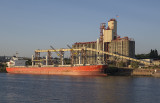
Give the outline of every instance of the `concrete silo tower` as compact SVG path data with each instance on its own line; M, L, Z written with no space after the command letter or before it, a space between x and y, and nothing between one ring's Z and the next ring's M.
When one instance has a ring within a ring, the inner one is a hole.
M104 39L103 37L104 42L110 42L115 39L116 39L117 35L117 23L116 19L111 19L108 21L108 25L107 29L104 29L103 31Z

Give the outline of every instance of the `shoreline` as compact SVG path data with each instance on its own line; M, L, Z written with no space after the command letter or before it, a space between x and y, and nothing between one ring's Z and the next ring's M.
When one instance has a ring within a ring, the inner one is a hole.
M107 69L106 73L111 76L148 76L155 77L153 75L155 72L156 69L158 73L159 71L160 73L160 69L157 68L153 69L148 68L144 69L140 68L132 69L134 68L125 68L121 67L123 68L111 67Z
M6 68L7 67L0 67L0 73L7 73Z

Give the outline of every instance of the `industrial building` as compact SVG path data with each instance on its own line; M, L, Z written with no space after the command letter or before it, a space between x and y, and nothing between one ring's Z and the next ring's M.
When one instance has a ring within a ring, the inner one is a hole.
M90 48L98 50L102 50L103 51L120 55L133 58L135 57L135 41L133 39L126 37L121 38L121 37L117 35L117 23L116 19L113 18L108 21L108 25L106 28L106 23L101 23L100 28L100 36L96 41L88 42L77 42L72 45L72 48L75 49L86 48ZM83 52L77 51L76 52L77 55L73 55L73 58L74 64L85 64L83 63L90 64L104 64L108 62L106 61L121 60L126 61L122 59L124 58L119 58L107 55L108 54L103 54L98 52L92 51L86 51L86 53L82 55ZM81 57L85 59L80 59ZM84 55L85 57L83 57ZM84 58L86 57L86 59ZM80 60L82 61L79 61Z

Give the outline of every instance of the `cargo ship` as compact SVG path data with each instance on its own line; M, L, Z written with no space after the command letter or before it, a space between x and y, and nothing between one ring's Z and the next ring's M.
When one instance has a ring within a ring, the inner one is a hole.
M6 71L9 73L20 74L37 74L54 75L73 75L94 76L107 76L107 74L105 74L105 70L107 69L107 65L93 65L85 64L69 65L41 65L43 64L39 65L25 66L25 64L26 60L21 59L17 59L19 58L14 56L7 64L8 64L8 67L6 67Z
M108 75L104 73L106 68L107 68L107 65L91 65L87 66L72 66L66 67L68 66L64 67L7 67L6 69L8 73L12 73L25 74L40 74L55 75L84 75L88 76L86 75L91 76L104 76Z

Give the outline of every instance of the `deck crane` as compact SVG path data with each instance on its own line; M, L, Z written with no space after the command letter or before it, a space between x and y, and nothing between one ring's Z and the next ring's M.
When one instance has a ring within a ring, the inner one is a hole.
M86 64L84 63L88 61L86 61L87 57L86 59L86 53L84 49L82 49L81 52L80 51L78 57L79 55L79 64L81 64L81 56L82 54L84 64ZM76 57L76 56L78 53L73 50L71 46L67 45L71 50L71 63L73 66L74 60Z
M57 55L58 56L59 56L61 61L61 65L64 65L64 51L59 51L61 52L56 51L55 47L54 49L53 46L50 46L54 51Z
M59 53L58 54L58 50L57 52L55 48L52 47L54 46L50 46L55 52L57 55L58 56L62 55Z
M71 46L67 45L71 50L71 53L72 51L74 55L77 55L77 53L73 50Z
M77 55L77 53L73 50L71 46L67 45L71 50L70 49L71 55L71 65L75 64L74 63L75 55Z

